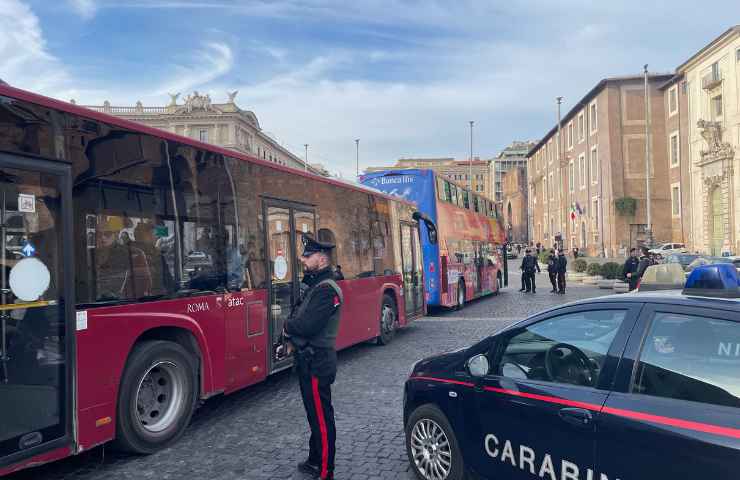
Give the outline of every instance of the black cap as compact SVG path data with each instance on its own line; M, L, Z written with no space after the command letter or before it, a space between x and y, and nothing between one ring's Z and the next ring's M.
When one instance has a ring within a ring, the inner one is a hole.
M302 237L302 241L304 248L302 256L307 257L315 253L320 252L324 252L329 253L336 245L326 242L320 242L303 233Z

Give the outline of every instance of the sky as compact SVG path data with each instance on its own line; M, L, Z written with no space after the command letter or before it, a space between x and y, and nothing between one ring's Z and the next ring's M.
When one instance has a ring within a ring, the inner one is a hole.
M304 156L303 144L309 144L309 162L323 163L333 173L352 179L355 174L355 139L359 138L360 167L390 165L401 157L453 157L467 160L470 150L470 120L474 121L472 155L490 159L514 140L539 139L556 123L556 96L563 96L565 113L604 77L641 73L646 62L652 72L670 72L733 24L740 24L740 0L714 0L709 8L700 2L625 0L610 2L591 0L531 1L367 0L0 0L0 77L11 85L64 100L74 99L80 104L132 105L139 100L147 107L168 104L168 93L208 93L215 103L226 101L228 91L238 90L237 105L256 114L263 129L296 155Z

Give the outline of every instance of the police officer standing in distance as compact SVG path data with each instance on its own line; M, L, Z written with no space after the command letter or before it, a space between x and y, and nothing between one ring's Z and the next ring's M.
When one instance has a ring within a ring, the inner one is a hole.
M530 249L525 249L525 256L522 261L520 268L521 269L525 284L525 293L530 293L528 292L536 293L536 281L535 272L541 272L538 262L536 257L532 255Z
M304 250L300 259L305 272L301 287L303 292L284 328L284 334L295 349L295 359L303 402L311 432L308 458L297 465L300 471L322 479L333 479L335 453L336 431L331 395L331 386L335 379L337 367L337 360L335 346L343 300L341 289L334 280L334 272L331 266L330 253L335 245L328 243L322 243L303 235Z

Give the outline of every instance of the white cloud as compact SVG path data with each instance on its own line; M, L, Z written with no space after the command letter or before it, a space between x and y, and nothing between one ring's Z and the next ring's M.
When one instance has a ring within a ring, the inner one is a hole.
M97 5L95 0L68 0L68 2L75 12L85 19L90 19L94 17L97 10Z
M172 67L171 79L164 82L154 89L155 93L161 95L169 92L173 93L182 92L205 85L219 78L229 72L234 64L234 57L231 49L227 44L216 42L207 42L202 49L196 52L187 65L176 65Z
M0 0L0 68L0 75L5 81L14 86L54 96L71 95L75 92L68 88L69 76L63 64L49 52L37 17L28 6L17 0Z

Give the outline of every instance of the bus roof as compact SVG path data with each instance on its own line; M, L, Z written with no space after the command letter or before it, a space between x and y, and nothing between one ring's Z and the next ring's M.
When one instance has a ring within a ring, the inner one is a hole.
M415 175L421 173L426 173L431 172L433 176L440 177L452 184L474 195L487 199L485 196L474 192L459 182L443 176L438 172L432 169L418 168L411 168L409 169L397 169L379 170L367 173L361 176L364 177L368 177L392 175L392 174L399 175Z
M235 158L264 166L337 186L367 193L390 200L414 206L414 203L386 194L376 189L350 181L325 177L280 165L252 156L211 144L201 142L194 139L111 115L86 108L0 83L0 96L5 96L49 108L107 123L112 125L169 140L175 141Z

